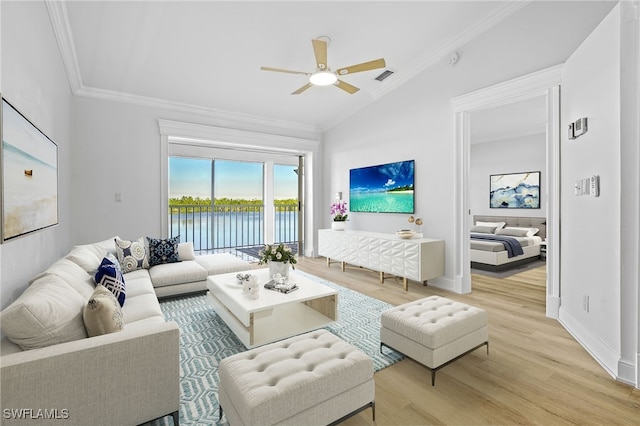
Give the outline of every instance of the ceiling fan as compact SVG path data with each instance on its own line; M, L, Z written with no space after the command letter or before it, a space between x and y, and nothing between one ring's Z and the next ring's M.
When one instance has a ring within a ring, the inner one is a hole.
M275 68L262 66L260 70L304 75L309 76L309 82L292 93L294 95L300 94L312 86L323 86L334 85L350 94L357 92L358 88L339 79L338 77L346 75L386 67L385 60L382 58L338 69L335 71L331 71L327 64L327 49L329 38L322 36L312 40L312 43L316 61L316 71L312 73Z

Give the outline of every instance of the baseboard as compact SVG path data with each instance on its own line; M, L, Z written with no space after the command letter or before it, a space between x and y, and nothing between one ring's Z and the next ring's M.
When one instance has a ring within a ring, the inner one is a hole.
M428 281L428 286L436 287L437 288L450 291L455 292L454 281L453 279L445 277L441 277L429 280Z
M547 296L546 301L546 317L554 319L558 319L559 315L560 303L560 298L556 296Z
M619 376L619 366L620 356L605 344L602 340L580 324L567 310L560 307L559 312L559 322L594 359L602 368L616 380L622 379Z
M622 382L636 387L640 389L640 384L636 375L636 368L631 361L621 359L618 364L618 379ZM636 366L640 359L640 354L636 354Z

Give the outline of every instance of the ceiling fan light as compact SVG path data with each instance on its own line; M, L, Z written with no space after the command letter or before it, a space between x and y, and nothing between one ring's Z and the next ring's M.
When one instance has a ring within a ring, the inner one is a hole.
M325 86L333 84L337 81L337 77L334 72L328 71L318 71L311 75L309 79L310 83L320 86Z

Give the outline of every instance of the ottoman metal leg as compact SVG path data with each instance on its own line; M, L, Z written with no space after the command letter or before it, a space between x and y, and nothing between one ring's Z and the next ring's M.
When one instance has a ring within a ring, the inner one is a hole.
M431 378L432 386L435 386L435 374L438 370L459 359L481 347L486 345L487 351L487 356L489 353L489 342L485 341L477 346L454 358L444 363L437 367L433 368L426 366L425 367L430 370L431 374ZM380 344L380 352L383 353L382 349L384 345L385 346L397 352L402 353L396 349L382 342Z

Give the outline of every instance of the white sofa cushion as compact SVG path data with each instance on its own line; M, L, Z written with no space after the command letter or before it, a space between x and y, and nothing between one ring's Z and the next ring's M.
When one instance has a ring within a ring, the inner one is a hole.
M31 281L33 283L38 279L46 275L55 275L59 277L68 284L82 296L85 301L88 301L95 289L95 283L94 278L75 262L67 258L61 258L40 274Z
M115 236L107 239L93 244L91 245L97 246L101 248L114 255L116 255L115 239L119 239L119 236Z
M201 266L195 261L184 261L175 263L155 265L148 270L154 287L158 287L206 280L208 275L206 269Z
M235 256L228 253L217 253L206 255L196 256L195 261L207 270L208 275L214 275L233 272L237 272L251 269L251 265L247 262Z
M150 294L154 296L155 292L150 278L149 271L145 269L140 269L128 273L123 275L124 278L127 285L127 298L134 297L141 294Z
M95 290L85 307L83 313L83 318L85 327L89 336L90 337L117 332L123 330L123 315L121 307L118 301L110 290L100 284Z
M100 248L100 247L92 245L75 246L66 257L68 259L79 265L81 267L88 273L93 276L94 275L106 253L106 250Z
M127 327L131 324L139 321L146 320L153 317L159 317L164 319L158 300L154 292L153 294L142 294L132 297L127 298L126 304L122 307L123 319L124 323Z
M33 349L80 339L87 337L82 316L85 303L83 297L61 278L55 275L45 275L32 283L13 303L0 313L0 323L4 334L12 341L17 344L24 350Z

